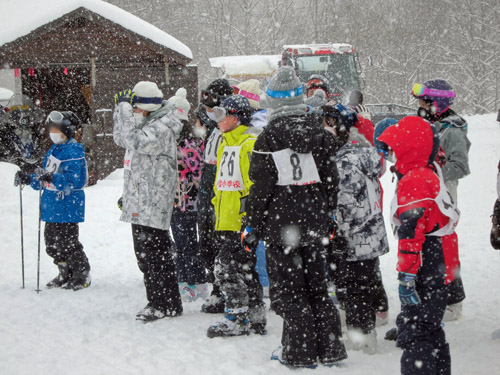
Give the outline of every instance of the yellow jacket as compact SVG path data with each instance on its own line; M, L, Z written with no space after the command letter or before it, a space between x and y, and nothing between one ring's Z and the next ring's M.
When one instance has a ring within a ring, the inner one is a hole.
M217 168L216 177L214 185L215 196L212 201L215 209L216 217L215 231L233 231L237 232L241 231L242 223L242 219L245 214L245 203L252 183L249 176L250 159L257 136L256 129L241 125L232 131L223 134L223 141L219 147L217 154Z

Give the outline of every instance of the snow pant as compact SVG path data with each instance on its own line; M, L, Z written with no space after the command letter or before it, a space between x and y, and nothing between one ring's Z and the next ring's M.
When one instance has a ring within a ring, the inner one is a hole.
M466 296L465 297L465 293L460 273L460 264L455 277L455 279L447 286L448 296L448 305L453 305L458 303L464 300Z
M46 247L46 251L49 256L53 258L54 264L66 263L73 278L86 276L90 272L90 267L88 259L79 240L79 227L78 223L45 223L44 235Z
M339 314L328 294L327 285L328 278L325 265L324 248L320 240L315 243L303 244L296 248L286 247L282 245L267 243L267 266L270 283L270 291L271 305L275 312L284 319L282 337L283 357L286 362L293 366L308 366L316 363L318 356L322 362L329 363L347 358L347 354L342 340L341 323Z
M172 215L171 225L171 229L175 243L177 254L176 262L177 278L178 282L186 282L190 285L202 284L206 282L206 272L199 255L199 250L197 236L197 212L182 211L178 208L174 208Z
M254 252L249 252L244 249L241 243L241 232L221 231L218 233L220 246L220 251L217 255L215 263L215 272L216 282L219 286L224 296L226 311L230 313L238 313L248 308L248 318L251 324L257 323L262 324L266 324L266 318L265 305L263 301L263 290L259 280L259 276L255 269L256 261L256 256Z
M146 295L150 306L163 312L168 315L173 316L181 314L183 310L176 275L175 264L173 258L173 245L168 230L164 230L135 224L132 224L132 229L134 248L139 268L144 275L144 282L146 290Z
M382 275L380 268L380 260L378 256L377 258L375 268L375 277L372 282L371 288L372 292L372 306L376 312L387 312L389 309L388 298L383 284Z
M348 262L343 254L330 252L327 257L329 274L336 287L336 295L342 309L347 310L345 302L360 293L366 295L363 298L364 303L371 301L371 308L374 314L378 312L386 312L389 308L387 295L382 281L382 277L380 269L380 261L378 257L374 259L374 263L370 262L365 263L357 268L355 262ZM368 290L365 289L356 291L356 285L366 287L365 282L369 282ZM368 279L356 279L358 273L368 275ZM356 307L368 311L365 305ZM369 291L369 297L364 292Z
M337 297L341 306L345 309L346 315L346 324L349 329L361 330L364 334L368 334L375 329L376 311L374 307L375 294L373 286L374 281L377 277L377 263L378 257L374 259L359 261L347 261L343 260L337 263L336 276Z
M220 249L218 241L218 237L215 231L215 214L212 206L212 210L198 211L198 225L199 247L199 254L207 273L207 281L213 285L212 295L220 296L221 294L219 286L215 282L215 276L214 271L215 263L215 259Z
M422 253L422 265L419 270L416 282L416 289L421 299L420 303L416 305L403 306L396 322L398 330L397 345L404 350L401 359L401 375L451 375L451 362L449 346L446 340L444 331L441 324L447 304L447 287L445 281L444 270L445 266L441 242L440 238L427 236Z

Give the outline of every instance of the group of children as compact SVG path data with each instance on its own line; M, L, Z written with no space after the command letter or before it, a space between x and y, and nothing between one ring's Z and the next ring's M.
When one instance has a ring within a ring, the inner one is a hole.
M330 99L320 81L304 87L291 67L281 67L265 89L267 112L259 109L260 93L254 86L232 87L227 80L218 79L203 90L194 128L188 122L189 103L182 88L167 102L154 82L144 82L116 95L114 140L126 150L121 220L131 223L137 262L144 275L148 304L136 317L144 322L182 314L182 302L207 297L207 281L214 286L201 311L224 315L207 329L207 337L266 334L266 307L256 268L258 243L264 240L272 309L284 319L281 344L271 358L292 367L334 366L347 357L346 347L376 353L376 319L387 321L388 302L381 276L379 257L390 251L382 211L382 190L379 180L389 160L396 164L391 168L398 178L397 194L390 209L393 227L399 240L398 250L399 294L402 306L397 322L397 341L403 352L401 367L402 374L450 374L450 353L441 324L448 304L458 305L465 296L458 274L459 262L455 228L459 215L456 205L456 181L469 173L466 152L470 146L466 136L466 123L449 108L455 95L445 80L434 80L414 87L412 93L420 102L419 116L384 120L374 128L362 103L345 106ZM49 285L55 286L70 285L74 290L90 285L89 266L78 237L78 222L83 221L83 189L86 174L83 150L71 137L78 125L72 113L56 113L46 120L51 133L61 133L45 159L43 171L33 175L16 174L16 182L43 189L42 212L52 212L54 206L72 206L59 212L79 212L76 216L62 217L58 214L45 214L47 251L59 267L60 273ZM441 143L449 163L442 169L435 162ZM174 236L177 259L169 233L170 227ZM52 241L54 230L65 234ZM335 286L335 298L331 298L331 283Z

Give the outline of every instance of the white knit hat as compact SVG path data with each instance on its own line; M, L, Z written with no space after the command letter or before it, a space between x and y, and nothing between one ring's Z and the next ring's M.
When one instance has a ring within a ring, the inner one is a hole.
M167 101L172 104L177 108L176 113L177 117L181 120L188 120L188 114L191 108L190 103L186 100L187 92L185 88L181 87L176 91L175 96L172 97Z
M153 112L161 108L163 95L161 91L158 87L156 83L147 81L140 81L134 86L133 91L138 101L134 105L139 108L145 111Z
M256 110L260 110L260 104L258 100L254 100L255 98L259 98L260 94L261 94L260 83L257 79L251 79L246 81L239 83L236 87L244 91L239 93L241 95L247 98L249 102L251 107ZM249 95L246 93L255 94L253 95Z

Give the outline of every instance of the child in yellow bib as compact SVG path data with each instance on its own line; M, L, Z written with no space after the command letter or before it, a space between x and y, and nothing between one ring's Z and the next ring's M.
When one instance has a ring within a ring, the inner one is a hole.
M255 252L246 252L241 243L241 236L245 211L245 203L252 183L249 178L249 171L251 155L257 136L257 129L248 126L251 119L251 110L247 99L239 95L235 95L224 100L220 107L214 107L214 114L219 128L223 134L223 141L219 147L217 155L217 169L214 187L215 195L213 201L216 217L215 229L220 241L220 249L216 258L215 271L216 282L221 288L225 302L225 314L223 318L210 326L207 332L207 337L230 336L236 336L249 334L250 330L259 334L265 334L266 318L262 287L255 269L256 259Z

